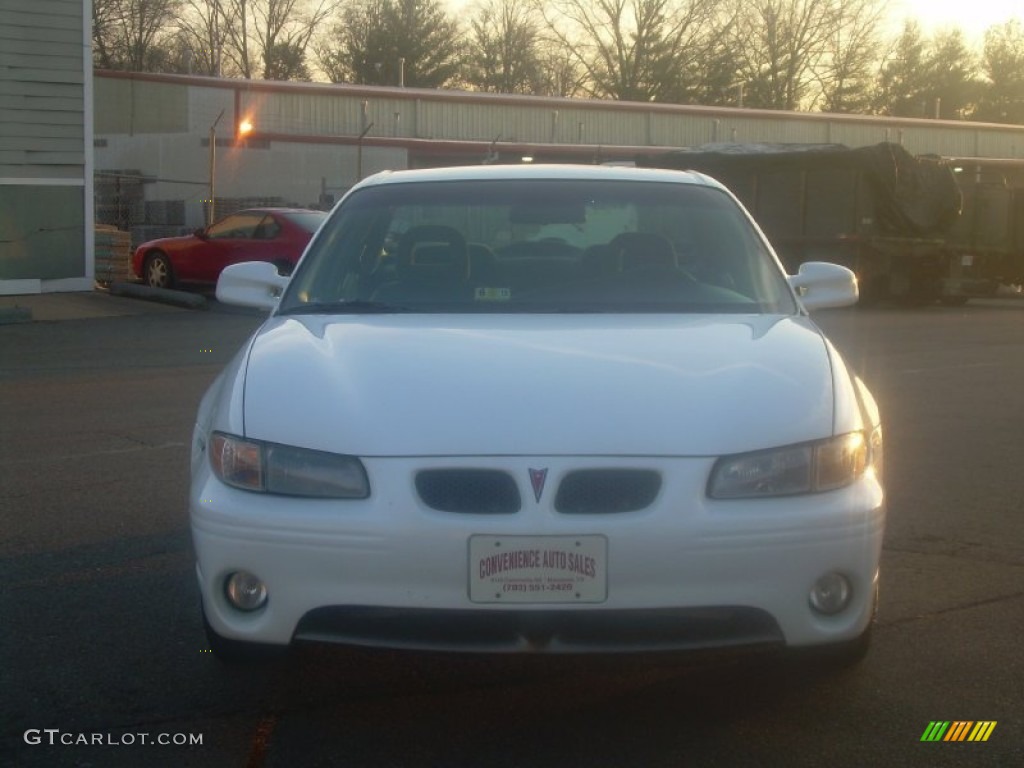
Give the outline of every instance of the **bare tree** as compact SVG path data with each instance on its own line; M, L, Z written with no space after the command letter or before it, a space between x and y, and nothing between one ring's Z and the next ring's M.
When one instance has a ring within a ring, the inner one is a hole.
M220 76L224 73L223 60L224 51L232 23L225 0L185 0L182 17L179 21L180 34L189 52L192 72L213 76Z
M94 0L92 7L92 55L94 64L97 68L106 69L114 69L115 51L116 44L115 31L117 21L118 7L117 0Z
M542 82L541 94L568 98L586 95L585 85L587 81L586 75L572 51L564 47L560 42L549 37L543 37L540 42L538 51L540 59Z
M234 72L245 78L261 77L265 79L309 79L309 71L304 60L316 30L336 11L336 0L208 0L220 4L220 14L213 14L223 26L217 35L223 35L224 55Z
M746 105L772 109L794 110L804 105L804 100L815 77L815 71L825 56L831 36L840 25L840 2L833 0L740 0L738 22L732 40L732 48L737 59L738 72L744 84Z
M173 22L177 15L181 0L93 0L93 24L94 62L100 68L139 71L146 71L162 67L156 66L167 59L166 51L161 50L161 46L168 44L173 34Z
M545 8L545 18L551 36L572 55L586 75L586 88L593 96L636 101L677 101L685 87L685 75L713 49L710 20L714 17L716 3L711 0L551 0Z
M477 7L469 23L470 29L467 56L467 70L465 76L468 83L479 90L502 93L540 94L546 92L546 87L541 49L540 23L534 6L523 0L483 0Z
M881 31L886 12L883 0L835 0L834 27L826 39L824 51L816 70L816 77L820 91L820 106L823 111L839 113L866 112L870 106L882 48Z

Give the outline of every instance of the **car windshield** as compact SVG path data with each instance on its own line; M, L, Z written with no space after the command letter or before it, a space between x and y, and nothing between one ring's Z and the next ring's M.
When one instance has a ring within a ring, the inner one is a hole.
M779 266L739 206L719 189L693 184L618 180L507 179L387 183L358 190L346 199L322 229L282 298L279 313L326 312L471 312L684 312L791 313L796 307Z
M291 221L304 230L311 233L315 233L327 216L325 212L307 211L301 212L290 212L285 216Z

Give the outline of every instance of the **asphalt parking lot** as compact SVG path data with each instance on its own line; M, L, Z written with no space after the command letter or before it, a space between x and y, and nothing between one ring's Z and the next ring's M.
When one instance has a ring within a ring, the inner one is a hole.
M259 322L259 315L212 306L200 311L98 294L35 301L32 321L0 326L0 652L0 764L26 766L509 766L1004 766L1024 764L1024 666L1020 651L1024 625L1024 501L1020 469L1024 451L1024 300L978 300L965 307L823 311L817 319L876 395L885 415L889 521L884 552L879 628L871 655L858 669L828 678L729 658L630 660L492 659L311 648L263 669L224 669L209 654L202 636L185 510L188 439L199 395ZM984 743L921 742L932 721L994 721L996 726Z

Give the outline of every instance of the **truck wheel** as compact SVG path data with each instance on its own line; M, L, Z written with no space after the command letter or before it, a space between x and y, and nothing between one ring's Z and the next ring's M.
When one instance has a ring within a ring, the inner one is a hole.
M888 282L888 292L891 299L901 305L909 307L917 307L926 305L933 302L939 298L939 290L937 285L931 280L909 269L891 273Z

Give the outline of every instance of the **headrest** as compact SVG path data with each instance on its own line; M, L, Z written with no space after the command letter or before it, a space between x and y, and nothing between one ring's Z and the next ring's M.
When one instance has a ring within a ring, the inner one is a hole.
M400 242L397 253L397 265L399 270L410 277L435 277L453 280L465 280L469 274L469 261L465 239L458 231L450 227L438 225L420 225L412 228L405 233Z
M618 269L622 271L655 267L676 267L675 255L671 245L665 237L654 233L626 232L616 236L610 241L609 246Z

